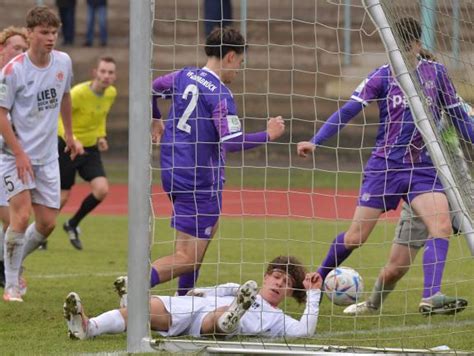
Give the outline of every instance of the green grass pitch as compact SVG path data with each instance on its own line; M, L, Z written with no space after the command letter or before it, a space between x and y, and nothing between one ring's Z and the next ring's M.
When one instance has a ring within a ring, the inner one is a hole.
M116 276L126 272L127 258L127 217L91 216L81 224L84 247L83 251L74 251L62 229L57 229L51 237L47 251L37 251L25 261L29 290L22 304L0 302L0 354L63 354L126 351L126 335L108 335L81 342L69 340L62 314L62 302L69 291L80 293L88 315L94 315L116 307L118 303L112 285ZM472 305L456 316L439 316L426 318L418 314L417 309L422 286L421 253L411 270L387 301L381 315L354 318L343 316L341 307L333 306L326 298L322 304L316 338L293 341L320 344L423 348L445 345L457 350L474 350L474 312ZM318 220L256 219L246 218L222 218L219 231L206 256L198 284L202 286L231 281L239 282L254 278L260 283L265 261L279 254L293 254L298 256L311 268L317 267L335 234L345 228L345 224ZM354 253L345 264L357 269L364 277L366 292L370 292L377 273L384 264L390 248L394 226L393 222L381 222L365 246ZM462 295L474 303L474 268L464 240L456 237L452 240L443 288L446 293ZM173 231L169 228L169 219L156 219L153 258L168 253L172 250ZM284 308L298 318L304 308L289 300ZM174 293L175 282L160 286L154 293ZM65 216L60 216L58 226L62 226Z

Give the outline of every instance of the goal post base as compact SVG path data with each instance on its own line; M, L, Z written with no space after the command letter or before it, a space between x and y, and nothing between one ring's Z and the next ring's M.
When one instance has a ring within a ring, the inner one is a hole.
M164 351L173 353L194 352L198 352L205 355L220 354L243 354L282 355L330 355L343 354L360 356L377 354L392 355L455 355L467 355L471 353L455 350L451 350L445 346L436 347L431 349L416 349L386 348L347 346L299 344L279 343L273 341L269 342L260 339L260 342L240 341L227 341L195 339L150 339L149 341L152 348L158 351Z

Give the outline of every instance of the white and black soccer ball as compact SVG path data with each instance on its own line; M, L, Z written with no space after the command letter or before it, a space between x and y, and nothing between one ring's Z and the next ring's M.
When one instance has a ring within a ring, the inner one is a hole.
M348 267L338 267L330 272L325 279L324 284L324 291L327 297L336 305L341 306L345 306L357 303L361 300L364 288L363 279L357 271Z

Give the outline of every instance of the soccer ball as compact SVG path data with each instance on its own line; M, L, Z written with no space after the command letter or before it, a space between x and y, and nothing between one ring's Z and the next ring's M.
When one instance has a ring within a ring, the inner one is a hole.
M362 296L364 286L363 284L363 280L359 273L353 269L348 267L338 267L330 272L325 279L324 284L324 291L327 296L335 305L344 306L353 304L359 302Z

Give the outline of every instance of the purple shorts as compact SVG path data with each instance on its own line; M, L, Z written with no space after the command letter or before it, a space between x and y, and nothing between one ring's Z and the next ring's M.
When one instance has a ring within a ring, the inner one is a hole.
M391 168L387 170L368 170L364 172L364 176L358 200L358 206L362 206L369 207L386 211L396 209L401 198L409 203L417 196L425 193L436 192L444 192L444 188L438 178L436 169L432 167L408 167L406 168Z
M198 238L211 238L212 231L218 220L222 209L222 191L214 191L204 192L203 191L191 193L171 193L168 195L173 205L173 210L171 222L171 226L177 230Z

